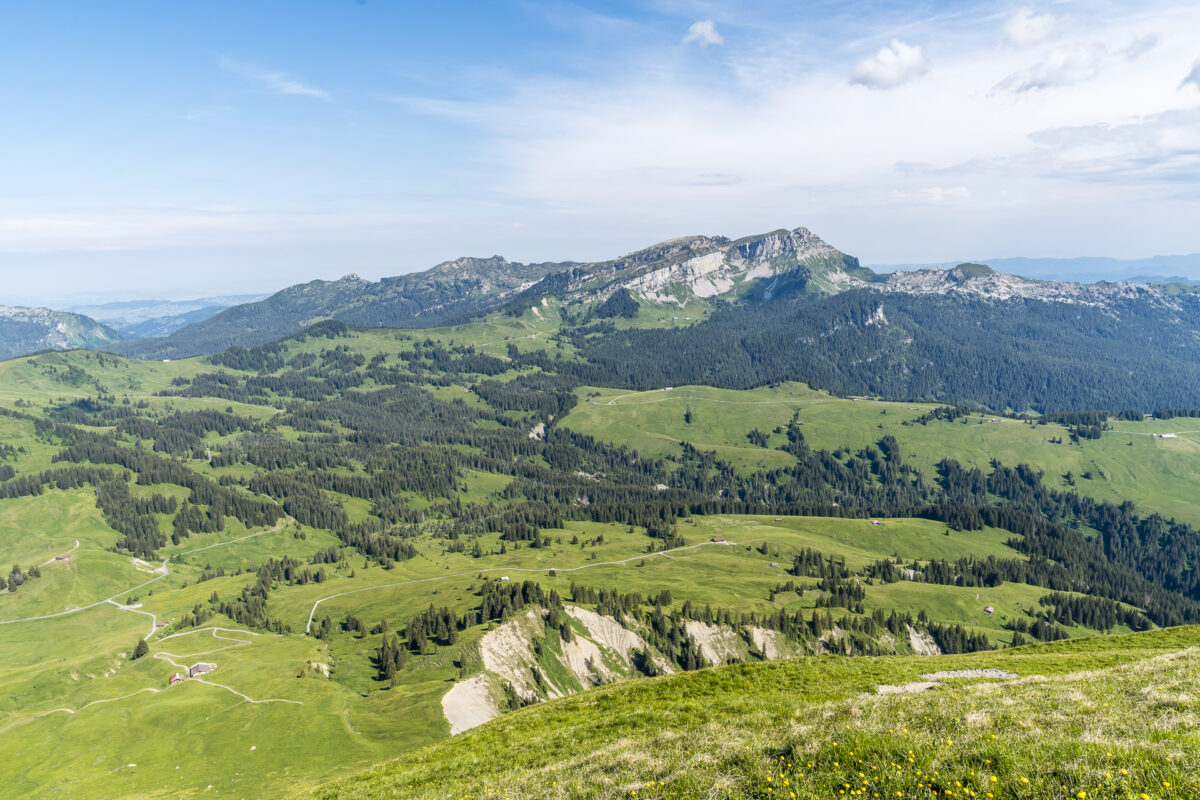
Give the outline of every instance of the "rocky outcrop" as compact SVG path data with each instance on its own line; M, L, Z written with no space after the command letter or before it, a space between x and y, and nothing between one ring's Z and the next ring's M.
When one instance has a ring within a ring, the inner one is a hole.
M997 272L983 265L965 264L951 269L930 268L912 271L898 271L876 287L881 291L890 293L952 295L1002 301L1017 299L1027 299L1063 303L1076 303L1094 306L1106 306L1115 302L1132 300L1147 301L1163 307L1174 307L1178 304L1169 296L1153 286L1128 282L1085 284L1063 281L1043 281Z
M942 651L933 638L928 632L920 631L910 626L908 627L909 641L912 651L916 655L920 655L931 656L942 655Z
M478 653L483 672L457 684L442 698L443 713L455 734L484 723L502 713L498 699L504 696L506 686L523 701L529 703L559 697L601 684L622 680L636 673L632 663L634 653L650 651L642 637L613 618L573 606L566 606L563 611L584 630L575 632L569 641L562 640L559 631L544 624L546 610L535 607L487 632L479 641ZM654 658L660 672L671 672L670 665L660 658Z
M557 623L546 625L547 609L530 607L489 631L478 641L477 652L465 658L483 671L454 685L441 702L452 733L460 733L500 715L512 703L534 703L647 674L664 675L676 672L675 663L648 643L637 623L626 624L616 618L577 606L565 605ZM775 630L754 626L742 627L684 620L686 635L708 665L799 657L812 653L844 652L845 631L835 625L815 641L795 640ZM913 651L919 654L941 653L928 634L910 627L908 640ZM886 649L895 650L895 639L885 632L878 640ZM567 619L572 633L565 639L561 625Z
M492 694L491 679L486 674L480 674L455 684L442 700L443 713L449 723L452 736L488 722L501 714L500 708Z
M699 646L702 656L709 665L719 665L735 661L745 661L749 652L746 644L734 630L725 626L711 625L698 621L690 620L685 623L688 636Z

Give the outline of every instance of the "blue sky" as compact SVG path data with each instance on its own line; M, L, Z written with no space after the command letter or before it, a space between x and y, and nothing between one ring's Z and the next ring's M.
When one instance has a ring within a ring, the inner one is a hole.
M371 278L417 270L459 255L502 254L514 260L600 259L688 232L741 235L803 224L868 263L906 263L980 257L1105 255L1125 258L1200 251L1200 8L1194 2L905 3L849 2L551 2L423 3L335 0L316 2L13 2L0 4L0 278L0 303L56 303L117 296L196 296L269 289L352 271Z

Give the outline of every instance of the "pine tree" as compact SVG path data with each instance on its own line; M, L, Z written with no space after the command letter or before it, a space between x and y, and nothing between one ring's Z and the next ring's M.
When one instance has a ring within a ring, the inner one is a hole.
M143 657L149 653L149 647L145 639L140 639L134 649L132 658L135 660Z

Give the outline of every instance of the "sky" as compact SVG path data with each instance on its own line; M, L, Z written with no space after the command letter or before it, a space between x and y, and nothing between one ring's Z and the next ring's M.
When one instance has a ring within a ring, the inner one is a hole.
M121 298L178 298L273 290L298 282L355 273L371 279L419 270L458 256L499 254L518 261L605 259L675 236L703 233L734 237L802 225L866 263L917 263L1004 256L1135 258L1200 250L1200 3L1186 2L929 3L795 0L426 3L343 0L271 2L6 0L0 14L0 304L63 304Z

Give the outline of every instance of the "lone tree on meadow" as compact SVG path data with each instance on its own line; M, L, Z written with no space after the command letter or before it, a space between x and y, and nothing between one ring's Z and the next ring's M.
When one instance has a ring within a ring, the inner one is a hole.
M149 647L145 639L140 639L134 649L132 658L135 660L141 658L149 653Z

